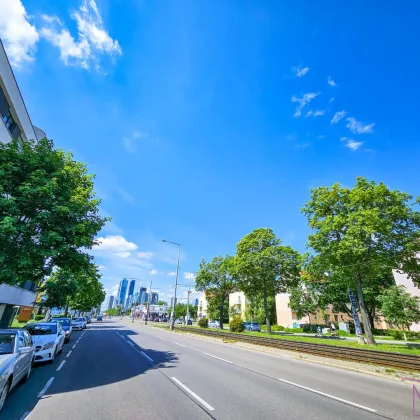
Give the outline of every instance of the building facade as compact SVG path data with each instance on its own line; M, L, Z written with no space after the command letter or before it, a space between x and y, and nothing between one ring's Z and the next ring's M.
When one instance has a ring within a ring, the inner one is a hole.
M152 292L151 299L151 304L153 305L157 305L159 300L159 296L158 293L154 292Z
M120 281L119 287L117 295L118 303L119 305L124 306L126 301L127 290L128 286L128 281L125 277L124 279Z

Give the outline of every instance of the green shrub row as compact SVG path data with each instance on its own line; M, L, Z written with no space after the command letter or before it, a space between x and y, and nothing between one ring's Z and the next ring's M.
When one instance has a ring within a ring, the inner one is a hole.
M200 318L198 322L198 326L202 328L208 328L208 322L209 322L207 318Z
M243 332L244 330L244 322L240 316L236 316L230 321L229 325L232 332Z

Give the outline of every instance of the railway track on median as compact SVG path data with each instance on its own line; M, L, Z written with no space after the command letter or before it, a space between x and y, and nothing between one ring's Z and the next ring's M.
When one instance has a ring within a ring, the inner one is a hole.
M418 356L372 350L367 350L348 347L288 340L273 338L260 337L236 333L230 333L204 329L181 327L175 326L175 330L196 334L221 338L270 347L310 354L320 356L372 364L389 367L413 371L420 371L420 357Z

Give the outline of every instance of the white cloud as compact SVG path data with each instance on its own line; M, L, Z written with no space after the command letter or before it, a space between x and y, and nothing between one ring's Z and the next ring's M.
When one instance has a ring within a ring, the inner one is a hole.
M100 251L104 251L114 253L123 253L123 252L136 250L139 247L135 243L127 241L123 236L119 235L111 235L104 237L100 237L97 239L98 243L93 249Z
M155 275L160 274L156 269L152 269L150 272L151 275Z
M339 85L329 76L327 81L328 83L331 87L335 87Z
M312 100L320 94L320 92L310 92L305 94L304 94L302 98L299 98L295 96L292 97L292 102L295 102L299 104L293 117L297 117L301 116L302 111L303 107L310 103Z
M311 110L307 112L306 117L312 116L315 117L324 115L326 111L324 110L314 110L316 111Z
M127 258L131 256L131 253L128 251L124 251L126 252L121 252L113 253L113 255L114 255L121 258Z
M35 48L39 39L39 35L35 27L29 21L29 17L21 1L22 0L0 0L0 37L2 40L9 59L12 65L16 68L21 68L23 64L34 60Z
M184 279L189 280L194 280L196 276L195 275L193 272L184 272L183 275Z
M144 259L150 259L155 255L151 252L138 252L137 255L139 258Z
M310 69L309 67L299 68L301 67L294 67L293 70L297 78L298 77L302 77L308 73Z
M347 112L343 110L342 111L336 112L334 116L331 121L331 124L335 124L337 123L347 115Z
M176 272L170 272L169 271L168 276L176 276Z
M307 148L312 144L308 143L305 143L301 144L297 144L296 147L298 149L303 149Z
M357 134L363 134L372 133L375 125L375 123L373 123L366 125L358 121L355 118L351 117L346 119L348 123L346 126L352 133Z
M122 144L127 153L131 154L136 152L137 150L137 143L139 139L145 138L149 137L147 133L143 133L136 131L134 131L132 135L129 137L123 137L122 142Z
M345 146L354 151L358 150L363 144L364 142L357 141L353 139L349 139L345 137L343 137L340 139L342 142L346 142Z
M330 105L333 101L334 103L335 98L333 97L331 97L329 101Z
M99 58L103 55L114 57L122 54L121 48L117 40L112 39L107 32L96 4L94 0L84 0L82 5L76 10L71 13L71 17L76 21L77 29L77 41L57 16L42 15L44 25L40 31L41 36L60 50L60 59L67 65L78 65L88 70L94 64L95 68L99 67Z

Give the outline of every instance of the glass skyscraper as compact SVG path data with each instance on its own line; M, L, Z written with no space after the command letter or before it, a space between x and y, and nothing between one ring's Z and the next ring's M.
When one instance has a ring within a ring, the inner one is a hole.
M124 306L126 297L128 284L128 281L125 277L124 279L120 281L120 283L117 296L119 304Z

